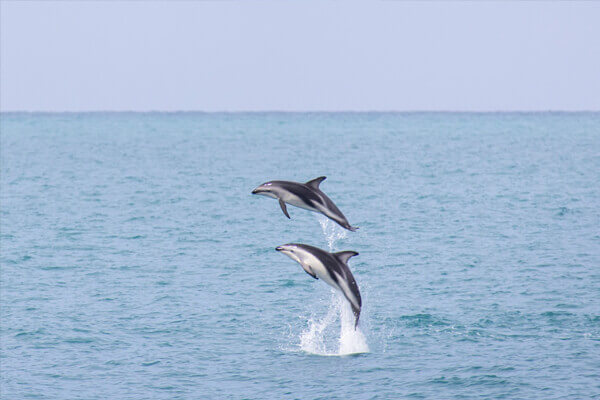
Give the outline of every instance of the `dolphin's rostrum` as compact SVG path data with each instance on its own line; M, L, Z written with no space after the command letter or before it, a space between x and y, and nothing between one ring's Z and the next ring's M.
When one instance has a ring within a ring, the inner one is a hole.
M355 318L355 330L358 323L362 304L360 293L355 280L347 264L349 258L359 254L353 251L345 251L334 253L330 253L319 248L304 244L290 243L276 248L276 250L285 254L300 264L305 271L311 276L316 279L321 279L334 288L341 291L350 304Z
M262 195L275 198L279 200L280 207L285 215L290 218L286 207L286 203L315 212L321 213L337 223L344 228L352 231L356 231L357 227L351 226L346 218L329 197L319 189L319 184L327 178L324 176L303 183L288 181L272 181L264 183L252 191L252 194Z

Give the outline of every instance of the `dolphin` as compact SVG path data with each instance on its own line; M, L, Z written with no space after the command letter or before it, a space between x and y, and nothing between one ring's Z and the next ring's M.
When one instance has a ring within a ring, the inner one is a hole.
M262 195L278 199L280 207L285 215L290 218L286 207L286 203L311 211L321 213L335 222L344 228L354 232L359 228L351 226L346 218L333 202L319 188L320 183L327 178L323 176L303 183L288 181L269 181L259 186L251 192L254 194Z
M276 247L276 250L286 255L301 265L305 272L315 279L321 279L334 288L340 291L350 303L355 319L355 330L358 325L362 302L358 286L347 264L349 258L360 254L354 251L345 251L334 253L330 253L319 248L304 244L292 243Z

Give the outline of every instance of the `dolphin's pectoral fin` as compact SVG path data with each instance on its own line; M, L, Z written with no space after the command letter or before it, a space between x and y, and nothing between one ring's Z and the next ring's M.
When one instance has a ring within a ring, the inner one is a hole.
M303 264L302 266L303 268L307 274L308 274L315 279L318 280L318 278L314 272L312 270L309 264L305 268Z
M291 219L287 211L286 205L284 201L280 199L279 198L279 203L282 210L284 214L285 215L286 215L288 219Z
M319 186L322 181L326 179L325 175L320 177L316 178L305 183L306 185L311 187L314 189L319 189Z

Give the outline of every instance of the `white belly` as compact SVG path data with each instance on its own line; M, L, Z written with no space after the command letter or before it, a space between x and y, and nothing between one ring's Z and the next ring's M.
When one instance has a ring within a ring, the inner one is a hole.
M310 268L317 277L334 288L340 290L340 289L334 280L330 276L324 265L315 257L311 255L307 255L309 256L302 262L306 265L310 267Z
M320 211L313 207L309 206L305 203L298 197L292 194L287 194L281 198L283 201L291 205L304 209L311 211Z

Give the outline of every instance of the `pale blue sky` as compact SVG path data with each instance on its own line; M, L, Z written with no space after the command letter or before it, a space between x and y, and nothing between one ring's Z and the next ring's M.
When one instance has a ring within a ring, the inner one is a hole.
M157 2L25 2L1 1L0 104L2 110L80 111L89 110L291 110L600 110L600 2L510 2L506 3L363 1L249 1Z

